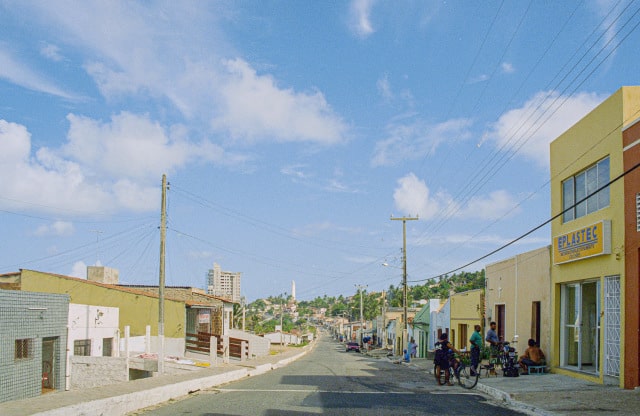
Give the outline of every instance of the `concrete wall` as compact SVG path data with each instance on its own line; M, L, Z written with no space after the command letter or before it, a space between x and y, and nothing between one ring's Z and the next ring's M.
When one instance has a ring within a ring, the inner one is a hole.
M0 402L37 396L42 393L44 360L52 365L48 379L54 389L63 390L65 385L66 361L65 356L67 340L66 336L69 296L6 290L0 290ZM28 340L28 354L22 358L16 358L16 340ZM53 343L53 348L43 355L45 341Z
M230 337L235 338L242 339L248 341L249 345L249 358L258 357L269 355L270 351L270 347L271 343L269 339L255 335L251 334L239 330L231 329L229 335Z
M91 356L104 356L103 345L103 339L112 339L112 353L108 356L116 356L118 355L119 319L119 309L114 307L97 306L77 304L69 304L69 315L68 324L69 328L68 339L68 349L70 355L74 355L74 341L79 340L91 340Z
M450 307L451 303L449 299L445 299L437 310L433 311L430 319L431 325L430 329L431 335L431 343L429 347L430 350L433 350L438 339L438 333L450 333Z
M70 359L70 390L74 390L83 389L108 385L129 380L126 358L112 357L71 356Z
M550 265L550 246L530 251L486 266L486 290L485 295L486 319L483 336L488 328L488 322L497 320L496 305L505 305L505 340L515 344L518 351L522 352L527 346L527 340L535 337L535 329L532 325L533 321L533 302L540 302L540 346L547 356L547 360L551 359L550 348L551 312L550 290L551 286Z

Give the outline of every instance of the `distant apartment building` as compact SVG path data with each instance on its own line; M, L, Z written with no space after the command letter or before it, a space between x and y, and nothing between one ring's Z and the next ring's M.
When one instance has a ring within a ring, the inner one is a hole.
M212 295L230 300L235 303L241 303L241 272L234 272L222 271L220 267L221 266L214 262L214 267L208 271L207 280L207 293Z

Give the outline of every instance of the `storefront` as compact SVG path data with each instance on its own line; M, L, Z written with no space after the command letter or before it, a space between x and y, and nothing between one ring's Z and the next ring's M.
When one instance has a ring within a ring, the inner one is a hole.
M637 299L633 305L625 298L629 278L625 272L625 196L622 129L625 120L640 110L640 87L623 87L551 143L550 162L551 186L551 208L555 216L551 224L553 253L551 273L552 319L553 325L551 346L553 357L552 367L555 372L600 383L614 384L629 388L631 384L624 381L626 372L633 372L624 359L632 352L630 348L625 349L625 310L638 308Z

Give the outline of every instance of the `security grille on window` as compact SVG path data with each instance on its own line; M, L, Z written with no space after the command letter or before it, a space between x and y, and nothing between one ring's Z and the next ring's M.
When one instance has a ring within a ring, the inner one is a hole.
M16 339L15 342L15 360L26 359L31 358L31 339Z
M74 355L77 356L90 356L91 354L91 340L75 340L74 343Z
M609 206L610 198L610 194L609 187L605 187L599 193L594 192L609 183L610 179L610 166L609 157L606 157L592 166L562 182L563 212L563 222L567 222L581 217Z

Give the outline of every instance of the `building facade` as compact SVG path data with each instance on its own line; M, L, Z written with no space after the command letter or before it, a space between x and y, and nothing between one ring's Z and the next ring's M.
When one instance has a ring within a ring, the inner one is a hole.
M65 390L66 365L67 321L70 295L14 291L16 290L0 290L0 402L15 400L38 396L46 391Z
M510 342L520 353L526 349L528 339L534 339L545 353L549 361L550 357L549 350L551 340L550 303L551 274L550 267L550 246L541 248L517 255L512 257L486 266L485 295L485 312L484 333L492 320L496 322L498 335L501 340Z
M469 339L474 330L475 324L482 325L484 299L483 298L483 289L475 289L467 291L453 294L450 297L450 327L449 340L457 349L470 348Z
M208 271L207 280L207 292L212 295L230 300L234 303L241 303L241 272L234 272L222 271L220 266L216 263L214 263L214 267Z
M624 338L623 349L625 353L624 388L633 388L640 385L640 335L634 337L633 334L640 334L640 308L638 304L640 296L640 168L640 117L638 113L634 119L623 127L623 155L624 171L628 172L624 177L625 211L625 250L624 254L625 264L624 294L625 314L624 328L625 334L632 334Z
M633 283L629 279L637 279L637 269L633 275L625 274L625 184L622 131L624 126L638 117L640 110L640 87L623 87L550 144L551 211L554 216L551 226L552 238L551 299L553 324L551 349L554 371L600 383L610 382L625 387L635 387L625 382L628 371L637 372L637 368L626 367L633 364L633 350L626 351L624 347L638 343L638 327L627 329L625 320L628 313L635 317L638 309L638 297L626 299L627 285Z

